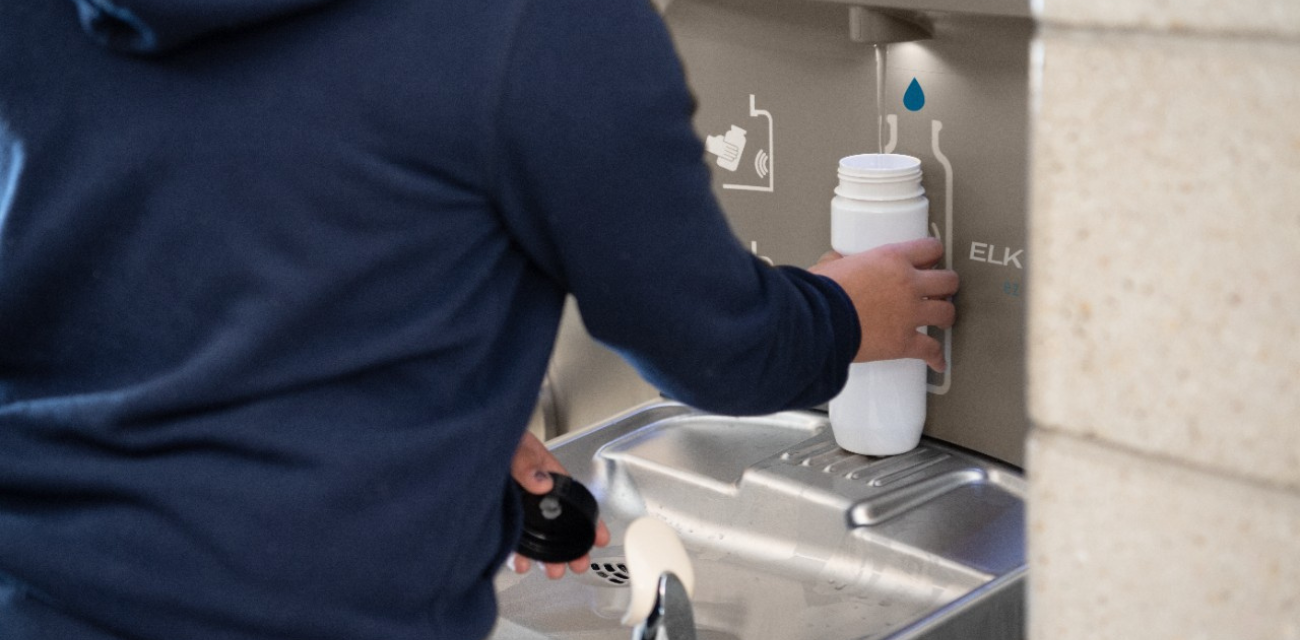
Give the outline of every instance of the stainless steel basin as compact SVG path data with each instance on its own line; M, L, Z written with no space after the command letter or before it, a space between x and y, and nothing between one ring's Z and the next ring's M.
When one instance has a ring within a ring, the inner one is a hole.
M592 571L553 582L537 571L521 577L506 569L497 578L501 614L493 639L626 640L631 632L617 624L629 600L620 542L626 525L644 514L664 520L678 532L695 566L694 614L700 640L908 640L957 638L987 640L1023 637L1024 525L1024 480L1016 469L931 439L907 454L881 458L851 454L836 447L824 413L788 412L763 417L737 418L707 414L676 403L653 403L553 444L554 453L596 496L615 543L593 551Z

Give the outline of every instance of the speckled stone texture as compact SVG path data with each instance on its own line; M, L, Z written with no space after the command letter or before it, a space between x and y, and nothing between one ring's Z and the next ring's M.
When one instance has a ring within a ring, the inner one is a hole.
M1055 25L1146 30L1177 33L1200 32L1250 36L1257 35L1300 36L1300 3L1293 0L1034 0L1041 21Z
M1030 439L1028 453L1033 473L1029 497L1029 637L1035 640L1179 639L1184 640L1300 640L1300 553L1295 552L1300 535L1300 495L1203 473L1175 464L1160 463L1063 435L1039 431Z
M1037 256L1029 312L1030 412L1039 425L1101 438L1156 455L1173 457L1255 479L1300 488L1300 114L1300 44L1050 30L1038 40L1045 64L1034 131L1030 251Z
M1038 256L1031 274L1028 327L1028 395L1033 429L1029 446L1029 640L1300 640L1300 1L1248 0L1238 3L1204 0L1041 0L1032 115L1030 253Z

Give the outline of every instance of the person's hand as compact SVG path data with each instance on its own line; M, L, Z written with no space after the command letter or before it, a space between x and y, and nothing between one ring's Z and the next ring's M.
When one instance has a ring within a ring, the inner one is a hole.
M521 440L512 462L511 472L514 479L528 492L537 495L544 495L552 489L554 482L548 472L553 472L568 475L567 471L539 439L527 431ZM510 562L517 573L526 573L532 567L533 561L517 553L513 553ZM596 526L595 546L602 547L608 545L611 537L605 523L601 519ZM546 574L551 579L558 579L565 575L566 564L542 563ZM576 573L586 572L590 564L590 555L588 554L567 564L568 569Z
M956 311L949 297L957 292L959 281L955 271L932 269L943 256L943 246L937 239L926 238L908 242L886 245L847 257L833 252L826 255L809 271L831 278L845 290L855 306L861 326L861 341L855 362L863 362L907 358L923 359L933 370L942 372L947 366L940 342L917 330L921 326L952 327Z

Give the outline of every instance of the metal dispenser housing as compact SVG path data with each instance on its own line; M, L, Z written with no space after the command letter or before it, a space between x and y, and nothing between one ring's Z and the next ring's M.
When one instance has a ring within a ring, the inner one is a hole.
M949 346L950 372L930 375L926 434L1020 465L1026 429L1024 347L1026 276L1031 258L1026 253L1028 94L1032 24L1025 2L885 1L866 4L796 0L675 0L663 11L700 104L695 123L701 136L717 135L738 126L747 131L747 145L734 172L709 158L717 194L740 240L777 264L811 265L829 248L829 210L838 159L855 153L896 152L921 158L932 232L946 244L945 262L962 276L957 325L949 334L933 332Z
M839 158L857 153L892 152L920 157L930 206L930 229L946 245L945 265L958 271L963 283L956 301L959 321L951 332L932 332L949 348L949 372L941 375L930 372L926 435L1021 466L1026 431L1024 346L1026 279L1031 260L1026 250L1030 44L1034 29L1027 2L1011 0L881 0L868 3L821 0L656 0L673 36L698 103L695 125L701 138L740 139L734 129L744 130L742 155L727 159L707 153L716 193L739 240L776 264L812 265L829 247L830 205ZM612 360L575 338L573 313L563 330L549 378L547 415L580 415L587 397L627 407L646 399L647 392L630 371L611 372ZM600 389L582 389L571 380L590 377L582 365L600 361Z

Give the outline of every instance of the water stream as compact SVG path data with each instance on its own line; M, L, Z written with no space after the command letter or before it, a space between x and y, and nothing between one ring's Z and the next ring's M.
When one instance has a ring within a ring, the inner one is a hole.
M884 153L884 100L887 48L888 44L874 44L874 48L876 71L876 98L877 120L878 153Z

